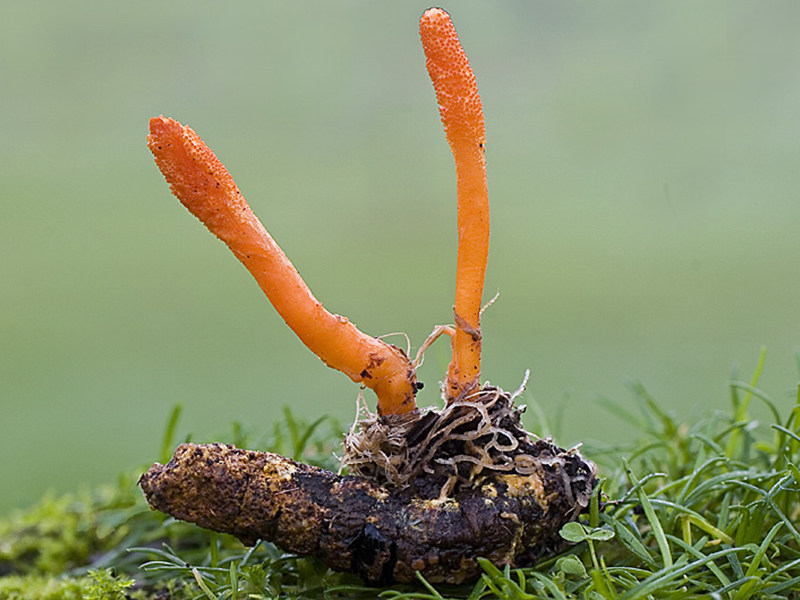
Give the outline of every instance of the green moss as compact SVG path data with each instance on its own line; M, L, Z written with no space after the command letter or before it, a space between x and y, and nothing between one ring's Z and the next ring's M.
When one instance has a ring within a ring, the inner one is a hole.
M61 579L40 575L27 575L23 576L11 575L0 579L0 600L82 600L84 594L89 588L90 582L88 577L75 579L71 578Z
M53 577L39 574L23 575L14 575L0 578L0 600L126 600L132 598L126 591L133 585L134 580L129 578L115 576L111 570L89 571L87 575L79 577Z
M88 576L91 581L84 595L84 600L127 600L126 590L133 585L134 581L133 579L115 576L110 570L104 569L103 570L89 571Z
M135 476L121 475L116 486L107 486L92 492L70 494L58 497L49 494L36 505L24 511L16 511L5 519L0 519L0 574L58 574L91 564L93 558L116 547L130 530L131 517L149 512L135 485Z
M49 573L59 573L86 563L91 553L97 546L95 516L93 508L85 500L69 495L58 498L48 496L30 510L13 514L10 519L0 522L0 569L5 572L42 574Z

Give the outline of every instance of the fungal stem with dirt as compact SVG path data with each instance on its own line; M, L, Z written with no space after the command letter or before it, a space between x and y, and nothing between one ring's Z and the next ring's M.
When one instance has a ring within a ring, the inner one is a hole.
M174 195L216 236L225 243L252 275L280 315L306 346L327 365L344 373L354 381L373 389L378 398L378 412L384 415L405 413L415 409L416 375L410 360L399 348L362 332L344 317L328 312L314 296L295 268L252 211L224 166L193 130L172 119L161 117L151 119L148 144L158 166L169 184Z
M431 8L422 15L420 22L420 33L428 71L434 87L445 132L455 161L457 182L458 247L455 302L455 333L452 339L453 354L446 379L445 392L448 404L461 399L478 390L480 374L481 344L480 314L489 243L489 211L485 156L485 131L483 111L474 75L448 13L439 8Z

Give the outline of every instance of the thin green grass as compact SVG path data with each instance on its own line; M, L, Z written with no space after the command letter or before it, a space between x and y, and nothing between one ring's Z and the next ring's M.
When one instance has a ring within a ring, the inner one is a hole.
M746 383L734 376L730 382L731 410L688 423L677 420L638 384L632 385L633 409L618 402L609 405L611 413L635 425L642 435L632 448L586 448L586 454L600 462L601 481L581 522L566 525L561 533L566 542L563 552L529 568L500 569L482 560L483 576L471 586L433 586L420 577L418 584L379 589L365 587L356 576L332 572L318 561L286 554L265 541L248 549L229 536L215 534L150 511L135 486L135 475L123 475L116 485L82 495L46 499L38 506L0 522L0 600L59 597L228 599L309 598L386 598L395 600L496 599L623 600L716 598L731 600L800 598L800 386L790 403L775 402L756 387L764 361L763 351L754 374ZM340 440L341 425L324 418L308 424L286 410L281 421L258 437L235 423L226 439L246 448L267 449L328 468L335 468L333 455ZM168 457L174 445L179 408L169 417L161 453ZM754 401L764 405L772 423L760 423L750 416Z

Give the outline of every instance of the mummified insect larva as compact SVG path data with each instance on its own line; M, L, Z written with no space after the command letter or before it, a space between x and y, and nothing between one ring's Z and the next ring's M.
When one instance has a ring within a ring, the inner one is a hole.
M554 549L562 524L577 518L592 490L594 467L574 452L563 451L544 439L535 443L541 460L538 468L528 475L494 473L478 487L457 491L452 497L436 498L437 487L420 485L401 491L392 491L359 477L341 476L317 467L302 464L276 454L239 449L226 444L180 445L168 465L154 464L139 482L152 508L213 530L230 533L250 546L260 540L272 541L287 551L316 556L333 569L355 572L370 583L410 582L419 570L429 582L461 583L475 578L481 571L476 557L483 556L499 566L531 564L537 557Z

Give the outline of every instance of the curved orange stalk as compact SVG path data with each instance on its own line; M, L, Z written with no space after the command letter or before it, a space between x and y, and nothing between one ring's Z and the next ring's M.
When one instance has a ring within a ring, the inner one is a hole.
M226 244L253 276L277 311L304 344L326 364L374 390L378 397L378 410L383 415L404 413L415 409L416 376L410 361L400 349L363 333L344 317L329 313L313 295L295 268L249 207L226 169L194 131L176 121L163 117L151 118L148 145L174 194L210 231Z
M485 130L482 107L474 75L448 13L438 8L431 8L421 16L420 31L428 71L434 86L441 117L456 166L458 210L458 248L455 305L455 333L452 344L453 357L449 367L446 388L448 402L462 398L476 389L479 381L481 344L480 313L489 242L489 209L484 150Z

